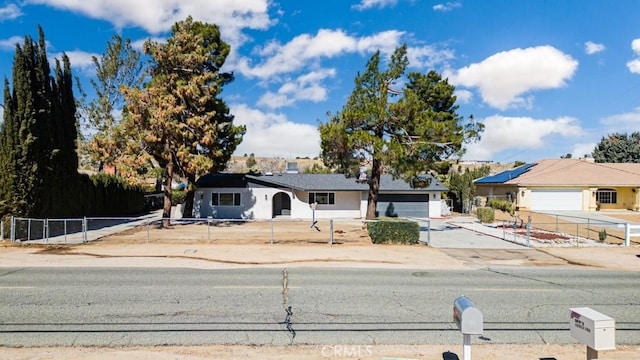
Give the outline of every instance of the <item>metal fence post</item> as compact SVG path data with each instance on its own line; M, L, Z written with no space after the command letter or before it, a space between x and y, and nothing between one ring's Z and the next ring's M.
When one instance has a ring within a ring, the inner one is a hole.
M576 246L579 246L579 223L576 223Z
M530 222L526 224L526 246L529 247L530 247L530 236L531 224Z
M4 240L4 219L3 217L0 221L0 240Z
M86 243L87 241L87 227L88 229L87 222L87 216L83 217L82 231L83 235L83 242Z
M427 245L430 246L431 246L431 240L430 235L431 231L430 224L430 220L428 217L427 222Z
M329 245L332 245L333 243L333 219L330 219L330 234Z
M630 245L631 230L629 222L626 222L625 225L625 241L624 243L625 247L631 246Z
M64 219L64 242L67 243L67 219Z
M15 224L16 220L14 216L11 216L11 221L10 238L11 242L15 242L16 241L15 230Z
M49 238L49 232L48 227L49 229L48 223L48 219L44 219L43 224L43 238L45 239L45 243L48 244Z
M31 229L31 218L29 218L27 222L28 226L27 233L27 241L30 241Z

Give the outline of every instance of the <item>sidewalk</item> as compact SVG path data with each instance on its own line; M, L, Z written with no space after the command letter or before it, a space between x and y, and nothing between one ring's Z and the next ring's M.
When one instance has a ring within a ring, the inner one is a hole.
M474 264L448 254L451 248L430 247L423 244L410 246L386 245L270 244L255 245L241 244L215 244L155 243L131 245L125 244L93 243L70 245L48 245L37 244L26 246L4 243L0 250L0 268L41 266L68 267L183 267L209 269L253 267L361 267L419 269L476 269L480 266L493 266L489 259L475 259L482 250L492 254L503 250L516 257L522 256L521 262L511 261L508 266L551 266L548 261L529 261L536 254L553 256L556 260L552 266L557 267L586 266L604 269L640 271L640 246L530 248L502 241L502 230L485 226L469 219L445 219L432 222L434 230L430 239L435 243L450 236L455 230L460 230L455 241L480 246L490 243L506 247L500 249L456 248L457 254L466 252L474 258ZM353 356L341 356L335 352L353 351L351 347L310 345L282 346L252 346L220 345L219 346L177 347L88 348L84 347L54 348L0 348L0 358L27 359L41 358L54 359L99 359L114 360L124 358L134 360L161 359L181 359L186 360L218 358L231 360L248 359L284 360L289 359L326 359L329 351L332 359L349 359ZM550 345L476 344L473 349L475 360L514 359L544 359L581 360L585 358L585 347L577 344ZM436 345L354 345L363 352L357 358L370 360L409 359L442 359L442 352L449 351L462 355L461 343ZM601 352L601 359L622 360L640 358L640 347L626 346L613 351Z

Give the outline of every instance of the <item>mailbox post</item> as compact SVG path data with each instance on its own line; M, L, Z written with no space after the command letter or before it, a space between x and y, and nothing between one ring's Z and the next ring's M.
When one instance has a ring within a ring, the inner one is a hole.
M588 307L582 307L580 308L570 308L570 333L575 339L587 346L587 360L598 360L598 351L603 350L615 350L615 320Z
M453 319L457 326L463 334L463 360L471 360L471 335L482 335L483 331L483 316L481 312L470 299L464 296L456 298L453 305Z

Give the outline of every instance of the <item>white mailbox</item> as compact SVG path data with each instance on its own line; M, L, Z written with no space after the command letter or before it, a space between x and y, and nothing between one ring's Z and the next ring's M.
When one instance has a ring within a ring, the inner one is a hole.
M580 308L570 308L570 332L573 338L586 345L590 348L596 351L605 350L615 350L615 320L588 307L582 307Z
M453 319L457 326L463 334L474 335L482 335L483 331L483 316L481 312L470 299L464 296L461 296L455 299L453 309Z

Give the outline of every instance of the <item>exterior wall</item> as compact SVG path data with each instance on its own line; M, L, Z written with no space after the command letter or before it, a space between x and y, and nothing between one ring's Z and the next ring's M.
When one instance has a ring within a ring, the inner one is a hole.
M194 202L194 212L193 216L197 218L205 218L209 217L221 219L270 219L272 210L271 205L271 198L277 193L282 191L280 189L264 188L201 188L196 191ZM241 202L240 206L212 206L212 193L241 193Z
M442 202L441 193L439 192L435 192L428 195L430 196L430 201L428 202L429 210L429 218L438 218L442 217Z
M252 187L248 188L201 188L196 191L194 201L194 212L192 217L199 218L205 218L210 217L220 219L247 219L268 220L273 217L273 199L276 194L282 193L289 197L291 204L290 217L296 219L311 219L314 215L308 202L309 192L295 190L264 187ZM335 192L335 204L318 204L315 213L316 219L347 218L366 218L368 192L364 191L351 191L349 192ZM212 206L212 194L214 193L240 193L241 199L241 206ZM429 217L441 217L441 197L439 192L430 192L429 201L424 205L429 207Z
M613 204L597 204L596 197L597 187L573 187L566 190L573 190L580 189L582 192L582 211L613 210L625 210L640 211L640 189L635 187L606 187L617 191L617 203ZM532 189L540 190L549 189L559 189L556 187L535 187L531 188L521 187L518 191L517 201L520 208L527 209L531 209L531 195Z
M335 195L335 204L317 204L315 212L315 218L319 219L342 218L361 218L359 206L360 191L353 192L333 192ZM292 199L292 205L291 218L311 219L314 216L313 211L309 203L309 192L295 190L295 199Z
M600 204L599 209L602 210L627 210L640 211L639 194L638 188L632 187L607 187L617 191L617 203L613 204ZM597 190L597 188L593 188L593 197L594 207L596 207L595 200L595 193Z
M505 199L508 193L516 194L514 193L519 189L514 185L489 184L475 184L475 196L490 198Z

